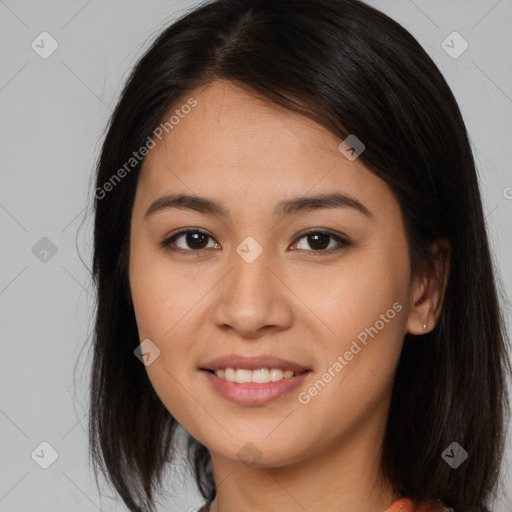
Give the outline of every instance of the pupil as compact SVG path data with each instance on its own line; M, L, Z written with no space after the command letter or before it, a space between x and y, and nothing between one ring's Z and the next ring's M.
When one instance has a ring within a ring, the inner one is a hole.
M195 245L197 249L198 248L203 248L203 245L207 245L205 244L201 244L201 236L203 239L203 243L206 239L206 235L202 233L196 233L198 232L194 233L188 233L187 236L187 243L191 242L190 243L191 246ZM197 243L199 239L199 244L197 244Z
M315 249L320 249L324 248L328 246L328 241L329 235L315 234L311 235L309 235L308 239L308 243ZM318 242L315 247L315 242L319 241L317 240L320 239L320 245L319 247ZM322 239L323 241L325 243L322 243Z

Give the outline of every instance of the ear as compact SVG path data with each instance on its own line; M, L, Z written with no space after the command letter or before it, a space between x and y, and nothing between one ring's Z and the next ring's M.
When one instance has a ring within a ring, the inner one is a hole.
M407 332L416 335L424 334L434 329L441 311L450 270L450 243L445 239L440 239L432 243L430 248L432 262L427 269L413 279L412 287L410 297L410 310L407 322Z

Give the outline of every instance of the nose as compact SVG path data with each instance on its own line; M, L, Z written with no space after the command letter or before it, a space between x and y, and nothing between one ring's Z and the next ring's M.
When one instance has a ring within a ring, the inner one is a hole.
M246 261L235 252L230 259L231 269L216 289L215 302L211 311L212 319L215 325L222 330L234 330L240 337L249 338L257 338L275 331L279 331L290 327L293 319L292 305L290 301L291 293L285 284L287 276L282 276L278 266L272 263L264 250L260 256L251 262Z

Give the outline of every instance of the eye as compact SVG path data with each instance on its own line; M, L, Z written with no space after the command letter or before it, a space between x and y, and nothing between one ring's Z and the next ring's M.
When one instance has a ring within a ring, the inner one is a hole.
M305 243L301 244L304 246L307 244L313 249L313 251L306 249L309 252L331 253L336 252L352 244L347 239L337 234L327 230L312 230L302 235L298 240L305 240ZM303 250L305 249L297 244L296 248ZM337 242L331 245L332 241Z
M207 248L208 238L213 238L206 233L196 228L188 228L190 229L183 230L163 240L160 244L163 247L176 252L187 253L197 252ZM184 246L181 246L176 243L180 240ZM219 248L220 244L214 244L214 248Z

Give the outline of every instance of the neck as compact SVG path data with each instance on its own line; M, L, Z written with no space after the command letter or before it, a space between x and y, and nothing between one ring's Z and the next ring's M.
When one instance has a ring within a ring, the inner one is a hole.
M382 441L383 424L381 424L379 440L375 440L375 425L359 426L354 429L354 434L329 444L321 452L294 463L279 467L264 468L258 467L249 467L212 453L212 467L217 488L217 496L210 508L211 512L238 512L243 509L253 512L295 512L299 511L318 512L384 512L399 496L382 478L379 466L379 451Z

